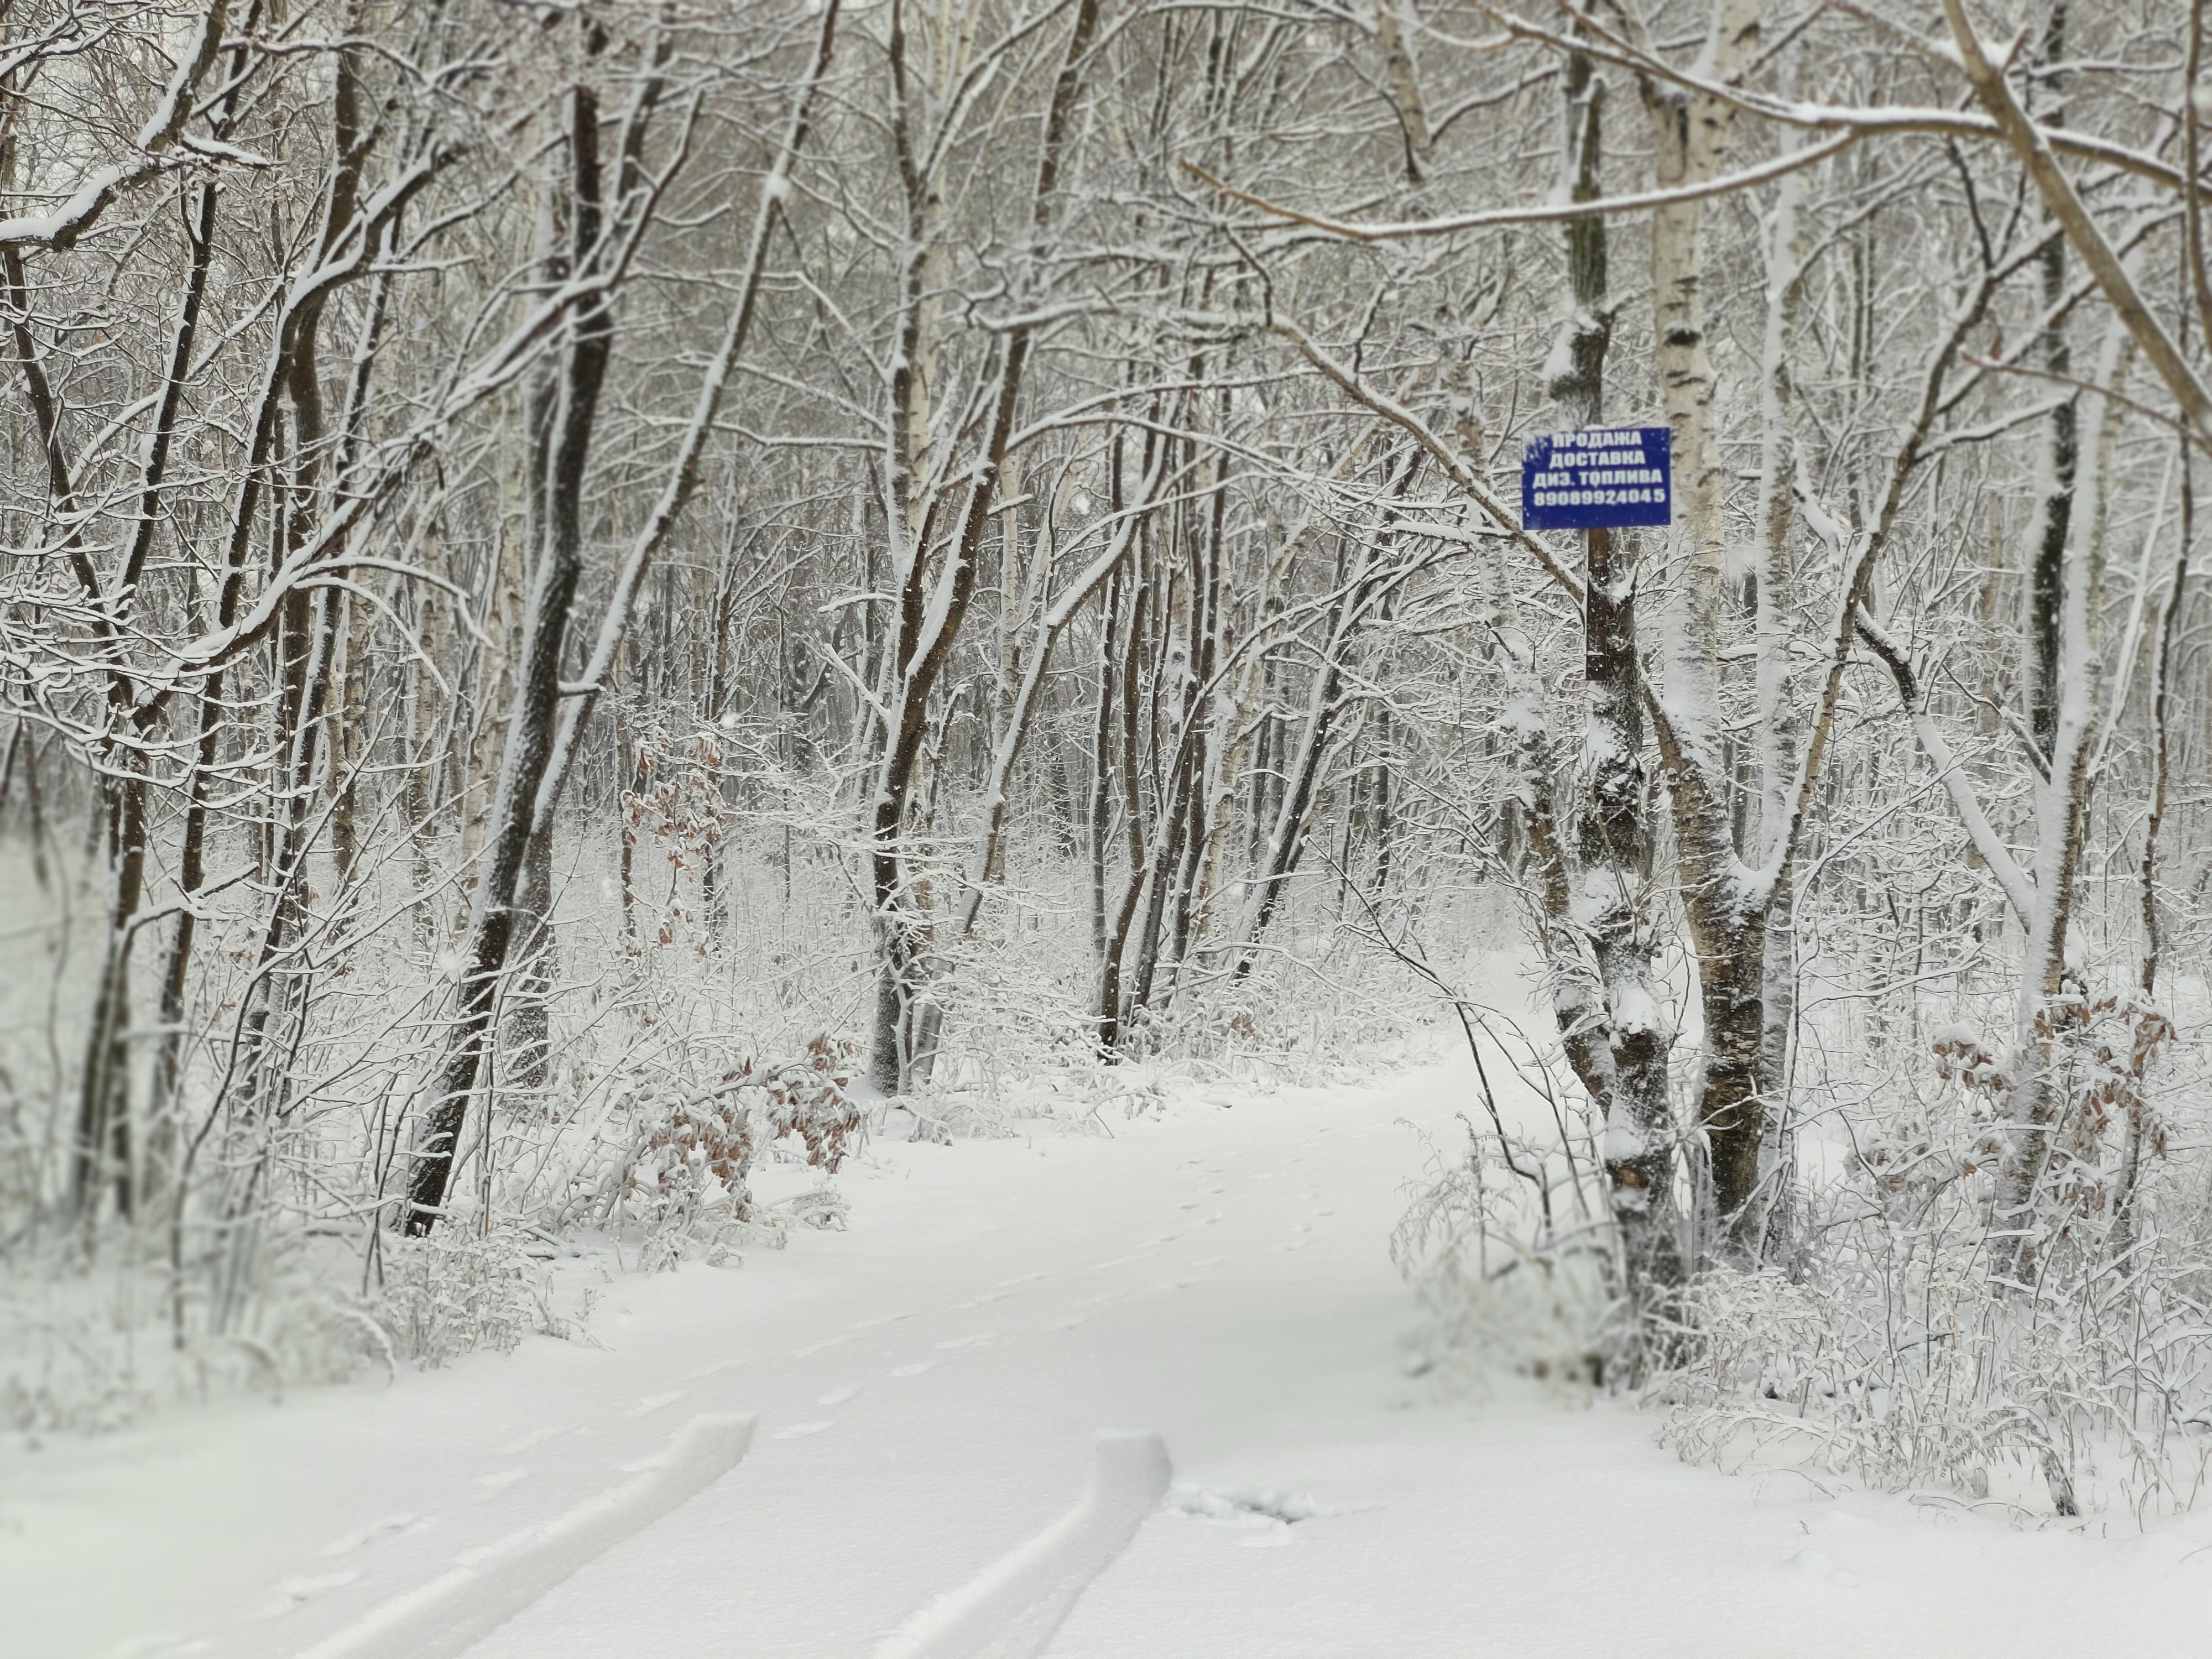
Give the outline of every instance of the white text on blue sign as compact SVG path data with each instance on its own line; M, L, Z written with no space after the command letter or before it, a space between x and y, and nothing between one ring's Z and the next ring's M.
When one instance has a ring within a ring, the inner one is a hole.
M1522 471L1522 526L1528 531L1663 526L1671 522L1671 431L1667 426L1594 428L1536 437L1525 446Z

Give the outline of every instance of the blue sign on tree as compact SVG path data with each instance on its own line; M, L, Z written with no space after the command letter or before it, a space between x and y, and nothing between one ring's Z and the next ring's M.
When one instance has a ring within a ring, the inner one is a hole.
M1535 437L1525 447L1522 479L1522 526L1528 531L1663 526L1671 523L1670 428L1658 426L1595 428Z

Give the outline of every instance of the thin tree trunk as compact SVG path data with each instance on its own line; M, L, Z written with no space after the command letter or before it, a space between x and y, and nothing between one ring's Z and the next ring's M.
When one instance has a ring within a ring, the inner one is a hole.
M884 702L891 712L884 728L870 815L871 875L880 957L868 1065L870 1081L884 1094L902 1093L911 1083L913 1011L923 1001L928 951L904 845L933 701L972 599L1035 339L1032 325L1010 328L998 350L981 452L968 482L958 524L934 582L926 556L937 506L918 492L919 465L931 441L930 399L938 362L937 276L945 258L938 163L925 168L903 14L895 4L888 26L894 97L893 129L906 196L908 246L901 349L892 377L891 524L904 540L893 565L900 581L900 605ZM1030 208L1032 248L1041 258L1057 210L1060 166L1099 14L1098 0L1077 0L1073 25L1043 124Z
M2192 451L2185 439L2179 446L2181 472L2179 547L2159 624L2159 643L2150 699L2152 727L2152 785L2139 877L2142 943L2138 982L2143 1000L2154 1006L2163 946L2159 893L2160 840L2169 805L2171 774L2171 719L2174 656L2190 569L2194 513ZM2142 1154L2147 1130L2140 1074L2130 1095L2121 1170L2115 1194L2112 1249L2115 1257L2124 1258L2133 1248Z
M578 311L564 349L547 472L545 539L532 574L513 708L459 986L459 998L409 1184L406 1231L426 1234L444 1210L459 1135L483 1065L497 995L521 916L517 901L530 846L538 791L555 752L562 660L570 614L582 568L582 492L611 342L612 319L603 296ZM567 141L573 258L578 268L599 248L602 224L598 96L592 85L580 82L570 89Z

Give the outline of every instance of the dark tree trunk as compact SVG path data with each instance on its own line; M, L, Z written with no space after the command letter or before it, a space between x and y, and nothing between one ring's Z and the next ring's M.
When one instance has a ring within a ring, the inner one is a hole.
M538 793L552 757L560 699L560 676L570 615L581 570L583 488L611 342L611 316L603 296L583 306L574 319L563 356L548 469L545 538L533 572L522 649L485 862L479 880L455 1013L410 1181L405 1228L410 1234L428 1233L445 1208L459 1135L480 1080L498 995L522 917L517 900L530 848ZM572 88L568 140L573 259L578 268L596 252L602 228L598 99L589 84Z

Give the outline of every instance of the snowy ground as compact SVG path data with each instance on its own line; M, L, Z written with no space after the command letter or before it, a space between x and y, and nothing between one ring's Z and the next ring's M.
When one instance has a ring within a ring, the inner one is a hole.
M1414 1316L1384 1249L1420 1154L1401 1119L1443 1129L1463 1097L1449 1067L1360 1090L1195 1097L1102 1137L875 1147L845 1178L852 1224L727 1267L611 1279L591 1326L596 1345L539 1340L436 1372L167 1416L125 1435L0 1449L0 1649L15 1659L292 1655L438 1575L453 1560L617 1483L696 1413L755 1412L760 1430L745 1462L700 1496L591 1563L472 1650L480 1659L857 1659L934 1593L958 1584L1061 1514L1081 1490L1100 1427L1158 1429L1185 1485L1091 1589L1050 1650L1055 1659L1377 1659L1382 1656L1691 1656L2184 1654L2212 1647L2212 1515L2143 1536L2023 1529L1948 1504L1716 1475L1655 1448L1649 1418L1509 1392L1484 1407L1422 1405L1400 1372L1398 1340ZM1253 1506L1312 1515L1286 1525Z

